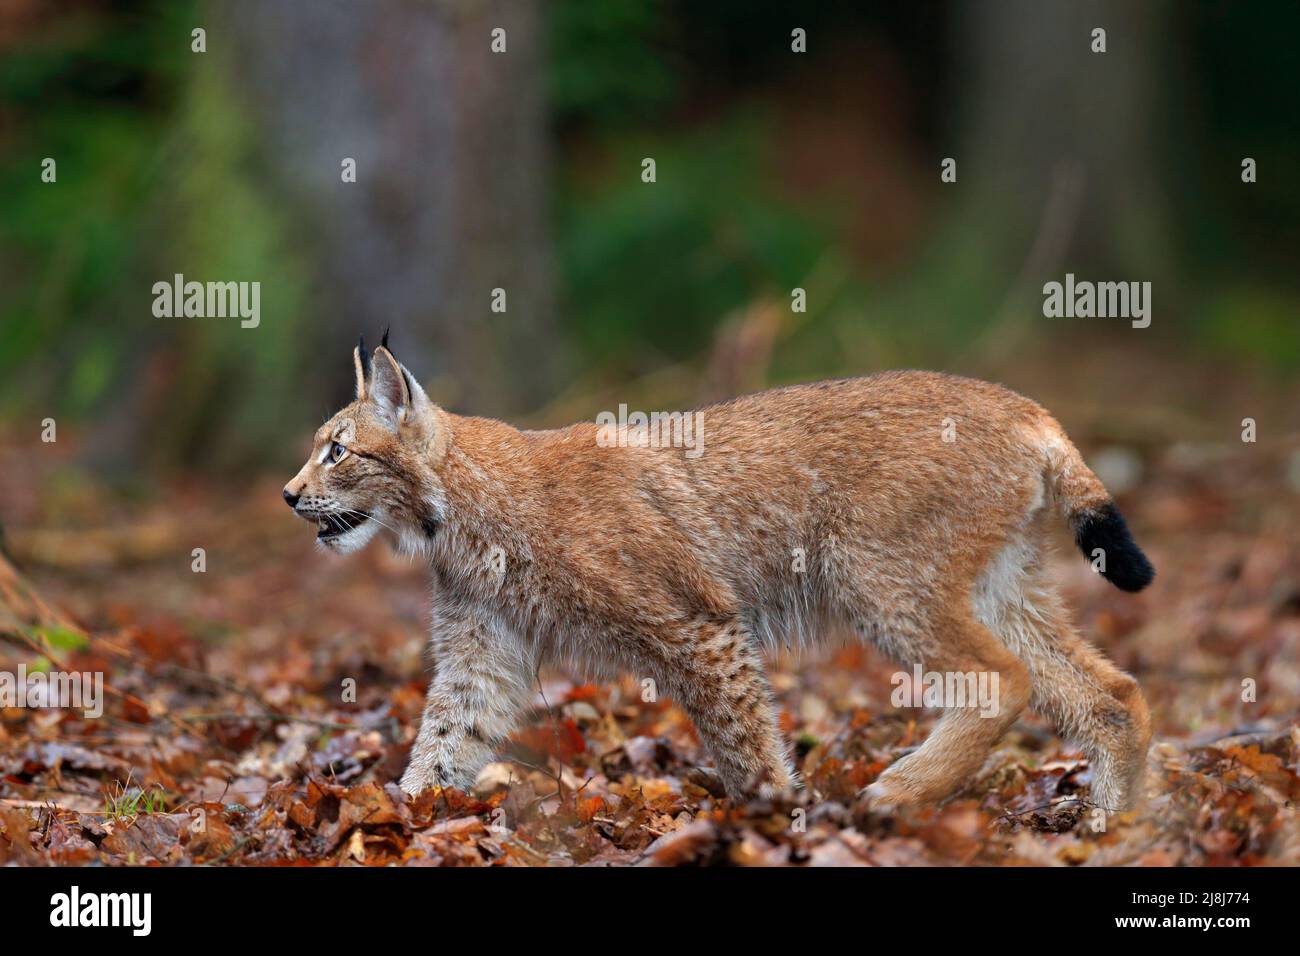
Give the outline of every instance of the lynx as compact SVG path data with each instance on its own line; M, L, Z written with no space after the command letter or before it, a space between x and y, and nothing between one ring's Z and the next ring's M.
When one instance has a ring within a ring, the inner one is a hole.
M786 790L796 783L763 668L763 651L806 644L836 628L871 643L907 669L996 676L996 708L948 707L923 744L888 767L860 798L870 808L943 800L968 784L1002 734L1029 706L1083 748L1092 765L1092 802L1109 809L1127 808L1137 798L1151 731L1147 708L1136 682L1080 637L1041 561L1050 525L1060 514L1096 570L1123 591L1140 591L1155 575L1105 489L1055 420L1039 405L998 385L931 372L899 371L774 389L699 409L708 428L702 455L636 440L598 443L595 422L535 432L438 408L386 344L370 354L362 340L353 353L357 397L316 432L310 457L282 494L298 515L316 524L318 544L337 553L355 552L382 531L429 562L433 587L431 650L434 666L422 720L400 787L411 795L433 786L469 787L532 701L542 660L577 665L599 678L626 672L652 680L688 713L727 790L736 796Z

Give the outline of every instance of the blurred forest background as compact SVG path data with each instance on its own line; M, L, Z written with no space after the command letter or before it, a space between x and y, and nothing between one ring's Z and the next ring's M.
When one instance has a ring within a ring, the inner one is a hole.
M1118 401L1157 431L1174 411L1204 426L1206 402L1227 401L1212 429L1228 438L1246 413L1233 391L1286 388L1300 365L1300 196L1295 45L1300 6L1279 3L959 2L781 4L746 2L457 0L158 2L151 0L2 0L0 25L0 415L28 439L47 415L85 434L81 461L128 482L186 465L223 470L295 464L309 430L348 393L350 344L391 324L398 354L448 408L553 426L617 406L673 408L772 383L920 365L998 378L1050 402ZM1154 322L1146 331L1104 319L1043 319L1041 285L1069 271L1082 278L1153 282ZM262 282L262 324L251 331L230 320L153 317L151 285L180 272L188 279ZM940 183L942 158L958 160L958 182ZM489 51L491 29L507 30L508 53ZM1108 52L1091 53L1090 30L1107 29ZM792 288L808 290L807 313L790 311ZM1242 184L1241 160L1258 161L1258 183ZM657 160L657 183L641 182L641 158ZM357 183L341 183L342 158L357 160ZM57 159L57 184L40 181L45 156ZM807 53L791 52L793 27L807 30ZM507 290L508 312L490 311L494 287ZM206 29L206 53L190 51L194 27Z
M0 709L0 863L780 863L1251 864L1300 862L1300 269L1300 3L969 0L865 3L649 0L0 0L0 669L102 671L110 701L101 720L64 707ZM447 408L543 428L617 409L670 410L773 384L916 365L1003 381L1052 409L1115 495L1160 574L1141 596L1109 589L1070 548L1050 560L1084 632L1141 682L1155 717L1150 804L1097 830L1088 823L1088 762L1027 713L960 800L893 819L850 819L854 794L925 736L938 714L892 705L889 661L857 646L773 661L771 682L805 787L809 831L793 832L789 806L733 806L710 788L688 719L668 701L643 701L633 680L596 685L546 669L528 720L473 792L408 802L394 789L423 708L428 572L378 546L342 561L321 552L279 496L321 420L352 396L351 346L391 324L395 352ZM1119 318L1044 318L1042 288L1072 272L1081 280L1152 283L1150 328ZM154 317L153 285L180 273L189 281L260 282L261 319ZM940 181L944 158L957 160L957 182ZM807 53L792 52L792 29L806 30ZM491 52L493 29L506 30L506 53Z

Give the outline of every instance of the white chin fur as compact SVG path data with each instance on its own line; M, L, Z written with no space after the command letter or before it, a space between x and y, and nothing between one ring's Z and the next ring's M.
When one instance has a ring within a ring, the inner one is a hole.
M399 553L407 556L418 557L428 557L431 547L431 542L427 535L413 529L403 528L396 538L396 546Z
M367 520L358 526L341 534L325 539L317 539L318 545L323 548L341 554L348 554L364 548L373 538L380 529L380 525L374 520Z

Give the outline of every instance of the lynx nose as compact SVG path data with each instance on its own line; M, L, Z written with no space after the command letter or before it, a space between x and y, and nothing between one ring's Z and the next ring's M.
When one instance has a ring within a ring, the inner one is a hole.
M300 495L292 492L286 487L283 491L283 497L289 507L294 508L300 499Z

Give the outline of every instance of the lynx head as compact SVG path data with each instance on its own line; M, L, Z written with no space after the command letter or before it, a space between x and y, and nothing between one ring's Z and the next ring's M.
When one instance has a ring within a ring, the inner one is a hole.
M361 549L383 528L393 533L403 548L420 551L434 536L446 509L445 491L436 471L446 454L448 439L447 416L431 402L411 373L389 351L386 331L381 346L369 354L362 339L353 353L357 397L322 426L314 435L311 453L301 470L283 489L283 498L298 516L317 524L317 543L342 554Z

